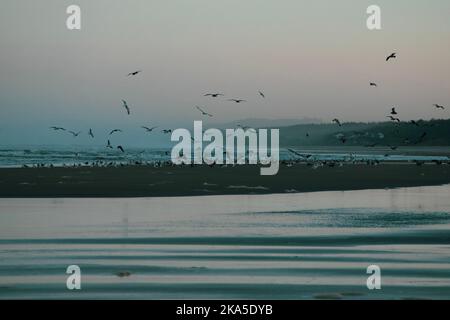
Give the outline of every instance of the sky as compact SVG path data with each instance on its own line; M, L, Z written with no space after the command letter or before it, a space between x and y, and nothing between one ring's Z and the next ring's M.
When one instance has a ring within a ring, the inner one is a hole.
M336 117L344 121L385 121L391 106L396 106L402 119L450 118L450 1L384 0L303 1L299 0L69 0L2 0L0 15L0 145L57 144L103 145L110 129L121 128L124 133L115 137L118 143L136 146L156 146L171 139L159 133L147 134L139 126L158 126L162 128L191 128L194 120L204 120L205 126L246 118L290 119L303 118L320 118L327 122ZM382 30L371 31L366 28L367 7L373 3L381 7ZM66 8L73 3L81 7L82 30L66 29ZM78 138L48 130L53 124L84 133ZM222 92L226 96L217 99L202 97L207 92ZM197 104L215 116L207 119L194 108ZM132 114L127 116L121 105L121 99L127 100ZM249 101L239 105L229 102L228 98L241 98ZM386 63L385 56L397 51L398 58ZM448 106L447 110L439 112L432 107L436 103ZM93 128L96 138L91 140L87 135L89 128ZM128 72L144 70L136 77L127 77ZM369 87L369 81L378 83L378 88ZM258 95L259 89L266 94L265 100Z

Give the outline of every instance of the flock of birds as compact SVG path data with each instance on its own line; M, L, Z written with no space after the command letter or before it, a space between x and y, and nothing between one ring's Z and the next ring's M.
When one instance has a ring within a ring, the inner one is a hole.
M389 118L392 122L399 124L403 121L398 117L397 107L391 107L390 114L385 117ZM414 141L415 146L423 141L428 134L424 131L418 139L406 138L404 140L405 143L410 143L410 141ZM348 139L342 133L336 137L343 143L346 143ZM385 61L389 63L389 60L397 58L397 53L393 53L386 57ZM420 128L419 120L410 120L409 123L414 125ZM335 118L331 121L341 127L343 124L339 119ZM437 104L432 105L437 109L445 110L444 106ZM370 82L368 86L374 87L378 87L378 84L374 82ZM374 147L378 144L375 143L366 145L366 147ZM397 149L399 146L388 146L393 150ZM397 129L395 133L399 133ZM307 132L307 138L309 135Z
M123 133L122 129L115 128L110 131L107 139L106 148L111 149L116 149L125 154L125 150L122 145L118 145L114 148L111 142L112 136L118 133ZM402 122L398 115L397 107L391 107L390 114L386 116L388 118L394 123L398 124ZM67 130L66 128L59 126L52 126L51 129L55 131L64 131L70 134L74 137L78 137L83 131L79 131ZM195 106L195 108L202 116L209 117L214 117L210 112L206 111L204 107ZM210 93L207 93L202 96L206 97L215 98L224 97L225 95L219 92L214 92ZM127 115L131 115L131 108L126 100L122 99L122 106ZM146 133L150 133L156 130L159 126L140 126ZM227 101L239 104L247 102L245 99L233 98L225 100ZM427 132L423 132L419 139L415 139L414 145L420 143L427 137ZM344 145L348 139L343 133L336 136ZM127 77L133 77L143 72L142 70L137 70L127 74ZM302 158L308 159L311 158L300 154L291 149L288 149L289 152ZM386 57L386 62L397 58L397 53L393 53ZM336 118L331 121L340 127L344 125L342 121ZM418 127L420 127L419 120L411 120L408 122ZM160 131L164 134L168 134L172 133L173 129L163 129ZM91 127L88 132L89 137L93 138L95 137L93 129ZM445 110L444 106L437 104L432 104L436 109ZM369 87L378 87L377 82L370 82ZM241 125L236 125L244 130L251 129L250 127ZM258 91L260 98L266 98L265 94L261 91ZM367 147L375 147L377 143L372 143L365 146ZM399 146L389 146L392 150L396 150ZM407 138L404 140L407 144L411 139ZM306 137L309 138L310 134L306 132Z
M70 134L74 137L78 137L83 131L72 131L60 126L51 126L50 129L57 131L61 131L66 132ZM111 143L111 136L117 133L123 133L122 129L116 129L112 129L109 133L109 139L107 139L106 148L111 149L115 149ZM126 100L122 99L122 106L128 116L131 114L131 108ZM194 106L203 116L212 117L214 116L212 114L204 110L204 108L199 106ZM202 96L206 97L217 98L224 96L224 93L207 93ZM241 99L234 98L230 99L227 99L227 101L232 102L239 104L247 102L247 100ZM148 133L152 132L159 127L157 126L150 127L148 126L140 126ZM135 76L143 72L141 70L137 70L127 74L127 77ZM173 129L163 129L160 131L164 134L168 134L172 133ZM89 128L88 135L89 137L94 138L94 133L92 128ZM119 150L123 153L125 153L125 149L121 145L117 145L115 148ZM265 98L265 94L261 91L257 91L260 97ZM237 126L245 130L250 128L246 126L239 125Z

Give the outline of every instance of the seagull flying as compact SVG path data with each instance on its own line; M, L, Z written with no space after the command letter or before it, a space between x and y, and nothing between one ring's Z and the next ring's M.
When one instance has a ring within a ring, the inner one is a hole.
M436 104L434 104L435 108L444 110L446 108L444 106Z
M172 129L164 129L161 131L165 134L171 133L172 131Z
M114 129L108 134L111 135L117 132L122 132L122 130L120 129Z
M130 109L126 101L124 100L122 100L123 106L126 110L128 115L130 115Z
M141 70L137 70L139 71L130 72L127 76L134 76L142 72Z
M208 93L204 95L205 97L208 96L215 98L217 98L219 96L223 96L223 94L221 93Z
M62 127L59 127L53 126L49 128L52 129L55 131L66 131L66 129Z
M246 100L240 99L230 99L227 101L232 101L239 104L239 103L244 102L246 102Z
M370 82L370 86L377 87L377 84L373 82Z
M396 118L392 116L386 116L389 118L393 121L401 122L400 121L400 119L398 118Z
M397 115L398 114L395 109L395 107L392 107L391 109L391 113L389 114L393 115Z
M118 145L120 146L117 146L117 150L118 148L123 154L125 152L122 146Z
M81 132L82 131L77 132L71 131L68 132L70 133L74 136L72 137L77 137Z
M386 60L386 61L390 61L388 60L393 59L397 58L396 53L393 53L387 57Z
M150 128L145 126L142 126L140 127L144 129L148 132L152 132L155 128L156 130L157 126L153 127Z
M94 138L94 135L92 130L90 127L88 135L92 138Z
M259 91L259 95L263 98L265 98L265 96L263 92Z
M341 121L340 123L339 119L336 118L331 121L334 122L340 126L342 126Z
M196 110L197 108L202 114L203 115L211 117L213 117L213 115L209 113L208 113L203 110L198 106L196 106Z
M105 147L112 149L113 148L109 139L107 141L107 146Z

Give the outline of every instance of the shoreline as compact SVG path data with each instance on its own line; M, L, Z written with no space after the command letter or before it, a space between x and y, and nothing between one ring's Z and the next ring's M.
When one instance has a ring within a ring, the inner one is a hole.
M450 183L450 165L420 165L405 163L383 163L376 166L358 164L330 167L326 166L315 169L305 164L295 164L291 166L281 165L279 173L274 176L259 176L259 166L210 167L206 166L161 167L157 168L149 166L50 168L0 168L0 198L88 198L97 197L108 198L205 196L214 195L283 194L328 191L340 191L410 187L441 185Z

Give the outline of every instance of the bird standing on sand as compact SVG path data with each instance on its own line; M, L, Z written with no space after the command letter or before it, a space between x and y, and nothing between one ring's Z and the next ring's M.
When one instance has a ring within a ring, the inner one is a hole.
M446 108L444 106L436 104L432 105L435 106L436 109L440 109L444 110Z
M142 126L140 127L146 130L146 132L152 132L155 128L156 130L157 126L153 127L150 128L145 126Z
M120 129L114 129L108 134L111 135L117 132L122 132L122 130Z
M122 102L123 106L126 110L128 115L130 115L130 109L126 101L122 99Z
M89 131L88 135L92 138L94 138L94 134L93 133L92 128L90 128Z
M246 100L240 99L228 99L228 101L232 101L238 104L244 102L246 102Z
M141 70L137 70L139 71L130 72L127 76L134 76L142 72Z
M197 110L198 109L202 114L203 115L207 115L205 116L213 117L213 115L209 113L208 113L203 110L198 106L195 106Z
M396 53L393 53L387 57L386 60L386 61L390 61L388 60L393 59L397 58Z
M219 96L223 96L223 94L221 93L208 93L204 95L205 97L208 96L215 98L217 98Z
M336 118L331 121L339 125L340 126L342 126L341 121L340 123L339 119Z

